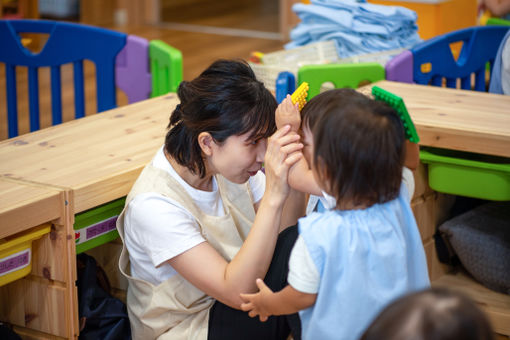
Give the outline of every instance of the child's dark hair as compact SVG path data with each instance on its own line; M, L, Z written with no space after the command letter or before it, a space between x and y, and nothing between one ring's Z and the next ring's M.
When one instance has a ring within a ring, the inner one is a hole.
M364 333L360 340L405 340L409 339L418 340L493 340L493 334L490 324L482 311L467 297L459 293L443 288L433 288L405 296L392 303L383 310Z
M321 182L325 183L328 193L337 199L337 209L346 205L368 207L377 203L384 203L398 197L400 188L405 149L405 141L403 125L394 109L384 103L367 98L363 98L356 95L351 101L344 98L335 101L328 97L317 97L312 99L308 105L317 100L314 105L322 112L312 131L314 138L314 163Z
M348 88L342 88L338 89L334 89L323 92L315 96L314 99L307 103L302 109L301 114L302 127L307 126L312 132L316 123L324 113L324 107L329 105L331 103L336 103L358 101L366 101L370 100L367 96L355 90Z
M180 102L171 115L165 142L165 151L181 165L186 167L193 173L198 173L200 177L205 177L206 171L202 153L198 141L198 137L201 132L209 132L217 143L222 143L229 137L233 135L240 135L250 132L249 140L255 140L270 136L276 129L274 117L277 103L273 96L256 77L247 63L240 60L218 60L211 65L196 78L190 82L186 81L181 82L177 92Z

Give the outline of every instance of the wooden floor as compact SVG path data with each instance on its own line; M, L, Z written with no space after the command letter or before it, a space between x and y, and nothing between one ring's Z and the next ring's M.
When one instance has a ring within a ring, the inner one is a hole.
M183 20L179 23L193 26L180 27L164 22L156 26L140 26L108 27L115 30L140 36L150 40L159 39L182 51L183 57L183 80L190 80L199 75L201 71L218 58L235 58L248 59L252 51L270 52L282 49L284 42L278 39L261 37L256 34L259 29L272 26L271 30L276 29L278 13L269 11L271 1L267 0L255 1L259 8L254 7L247 11L247 2L243 0L236 2L225 1L230 4L230 8L235 10L228 11L223 7L217 7L204 4L214 2L207 0L199 0L203 6L197 6L203 9L205 13L210 11L212 15L199 17L191 14L187 15L186 9L178 10ZM41 69L39 78L41 98L40 108L41 128L51 126L51 105L49 89L49 69ZM20 70L18 74L18 95L20 99L18 106L20 135L29 132L27 91L27 79L25 70ZM64 121L72 120L74 116L72 81L72 68L65 66L62 72L63 101ZM95 114L95 105L94 67L92 63L87 63L84 68L87 81L85 88L86 94L86 115ZM7 139L5 80L5 71L2 63L0 67L0 140ZM118 97L118 106L127 104L127 99L119 90ZM163 8L163 19L170 20L168 9ZM247 36L251 33L237 30L253 30L254 37ZM220 27L225 29L218 34L214 27ZM215 4L223 3L216 0ZM221 17L218 13L225 13ZM213 13L215 8L218 12Z

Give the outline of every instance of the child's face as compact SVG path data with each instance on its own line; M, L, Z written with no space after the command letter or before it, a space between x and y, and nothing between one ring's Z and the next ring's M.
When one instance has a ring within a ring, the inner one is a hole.
M301 134L302 134L302 141L304 146L302 151L305 158L310 168L313 169L313 135L308 125L309 124L304 124Z
M313 134L308 125L309 124L303 124L302 133L301 131L302 137L302 142L304 146L302 151L305 158L307 162L309 167L312 171L315 181L324 192L328 193L329 191L326 185L322 181L321 183L320 177L318 173L318 170L313 161L314 159L314 143Z

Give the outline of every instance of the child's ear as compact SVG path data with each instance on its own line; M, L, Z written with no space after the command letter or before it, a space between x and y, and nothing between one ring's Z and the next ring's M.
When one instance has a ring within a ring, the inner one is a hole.
M201 149L203 153L207 156L211 156L212 154L213 149L212 147L215 142L213 137L211 136L209 132L201 132L198 137L198 142Z

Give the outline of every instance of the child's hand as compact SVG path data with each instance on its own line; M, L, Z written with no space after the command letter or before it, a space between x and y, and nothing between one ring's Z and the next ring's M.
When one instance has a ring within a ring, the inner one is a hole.
M265 322L271 314L266 303L268 297L273 293L265 284L261 278L256 280L257 287L259 288L259 292L254 294L240 294L241 298L245 303L241 304L241 308L243 311L247 311L250 317L255 317L258 315L261 322Z
M291 95L289 93L286 98L281 102L277 108L275 115L275 119L277 128L279 129L287 124L291 126L291 131L297 132L301 124L301 120L300 113L298 109L298 104L293 104L291 99Z

